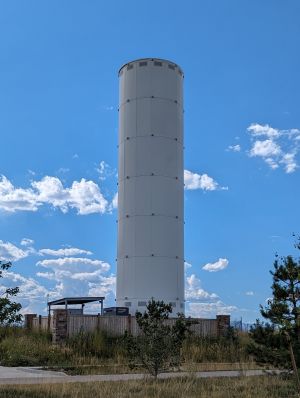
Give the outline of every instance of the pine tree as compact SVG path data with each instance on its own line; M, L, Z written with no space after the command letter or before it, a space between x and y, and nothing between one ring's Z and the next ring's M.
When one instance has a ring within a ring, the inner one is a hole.
M270 363L276 366L288 369L292 368L297 377L300 366L300 260L295 258L291 255L280 257L276 254L274 264L274 270L270 271L273 281L271 288L273 297L269 299L265 307L260 306L261 315L270 323L264 323L257 320L255 325L250 329L250 335L253 341L248 348L250 353L254 355L259 362ZM294 246L300 250L300 239ZM300 388L300 382L298 377L298 388Z
M300 343L300 262L295 260L292 256L283 257L279 258L277 254L274 264L274 271L271 271L273 278L272 290L273 298L268 301L268 304L264 309L261 305L261 313L264 318L269 320L280 329L288 331L292 338Z

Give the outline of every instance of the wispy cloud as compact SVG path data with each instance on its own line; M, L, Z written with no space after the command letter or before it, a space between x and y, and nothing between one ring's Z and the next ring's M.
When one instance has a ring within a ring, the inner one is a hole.
M227 151L238 152L242 151L241 150L241 146L238 144L234 145L229 145L227 149Z
M14 262L22 259L27 257L28 255L32 253L32 249L22 249L13 244L9 242L5 242L1 240L0 241L0 261L10 261Z
M97 173L98 172L100 181L103 181L110 177L115 177L117 176L117 172L116 169L112 168L108 163L106 163L103 159L96 168Z
M92 252L87 250L75 248L62 248L54 250L52 249L46 249L48 248L39 250L39 254L45 255L56 256L64 256L62 257L71 256L82 255L82 254L86 255L90 255L93 253Z
M113 111L114 110L114 106L110 105L105 105L107 106L103 106L103 109L106 111Z
M59 168L57 172L61 174L64 174L69 172L71 170L68 168L63 167Z
M34 244L34 240L27 238L23 238L20 243L22 246L32 246Z
M93 267L89 269L94 269L96 266L100 271L100 269L104 272L108 271L110 268L109 264L100 260L87 258L83 257L62 257L55 259L48 259L42 260L37 262L37 265L47 268L59 267L61 269L67 269L71 271L80 270L80 266L88 266Z
M43 300L47 295L49 293L47 288L37 282L34 278L30 277L26 277L14 272L8 271L4 271L3 276L2 283L4 288L14 286L18 286L20 290L18 295L18 299L22 301L23 305L27 305L31 302L37 300Z

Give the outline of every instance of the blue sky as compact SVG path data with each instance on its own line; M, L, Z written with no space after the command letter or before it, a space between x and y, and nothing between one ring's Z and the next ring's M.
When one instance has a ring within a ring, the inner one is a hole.
M117 188L118 80L117 73L121 64L137 58L154 57L170 59L181 66L185 73L185 256L187 264L186 312L194 316L213 316L217 313L231 313L233 319L243 318L247 323L259 316L258 306L270 296L271 277L269 271L272 267L275 251L283 255L294 254L292 233L300 234L299 196L300 132L299 102L300 90L300 27L299 23L300 5L299 1L259 0L144 1L20 1L0 2L0 223L0 258L13 260L13 267L4 280L5 284L18 284L21 289L20 296L25 311L43 312L47 299L68 295L103 294L107 296L107 304L114 304L117 211L114 200Z

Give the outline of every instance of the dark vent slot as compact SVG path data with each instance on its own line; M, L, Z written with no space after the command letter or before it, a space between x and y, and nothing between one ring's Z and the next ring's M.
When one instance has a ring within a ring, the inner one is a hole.
M124 302L124 305L127 307L131 307L131 302Z
M139 301L138 304L138 306L147 306L147 305L146 301Z
M133 65L131 64L130 63L127 67L127 70L133 69Z
M170 64L168 64L169 69L175 70L175 66Z
M154 61L154 66L162 66L162 62L158 61Z
M139 62L139 66L142 67L143 66L147 66L147 62L145 61L141 61L143 62Z

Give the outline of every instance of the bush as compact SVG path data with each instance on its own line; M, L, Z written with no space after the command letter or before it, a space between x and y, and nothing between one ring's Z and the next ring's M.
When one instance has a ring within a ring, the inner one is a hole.
M189 319L186 319L183 314L177 314L177 318L174 324L170 325L166 322L172 312L172 305L152 299L148 303L146 310L143 314L137 311L136 314L136 320L140 330L141 334L135 337L125 331L123 342L128 358L129 366L133 368L140 364L152 375L156 378L159 373L173 367L179 368L181 361L181 354L183 342L190 333L189 329L193 322Z

